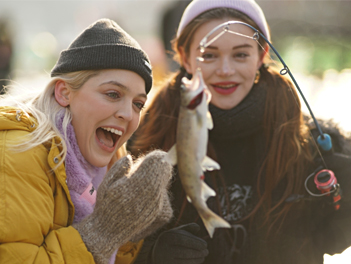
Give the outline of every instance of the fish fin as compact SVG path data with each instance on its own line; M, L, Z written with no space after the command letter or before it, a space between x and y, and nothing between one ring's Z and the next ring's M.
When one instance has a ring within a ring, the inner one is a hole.
M226 221L222 218L213 212L209 209L205 211L207 212L203 212L200 216L211 238L212 238L216 228L231 228L231 225Z
M175 165L177 164L177 155L176 144L174 144L171 149L167 152L167 154L164 159L169 163L174 166Z
M203 201L207 201L208 198L212 196L216 196L216 192L212 189L202 180L201 181L202 185L201 186L201 198ZM189 203L192 203L191 197L187 196L186 197Z
M207 119L206 122L207 120L206 124L208 129L211 130L213 129L213 122L212 117L209 111L207 111L207 116L206 114Z
M201 166L203 171L209 171L218 170L220 169L220 165L215 161L207 156L206 155L202 162Z
M207 201L207 200L209 197L216 196L216 192L212 189L203 181L201 181L202 183L201 189L202 188L201 192L202 200Z
M203 123L203 119L201 114L199 110L197 108L196 112L196 116L197 122L198 127L202 127Z

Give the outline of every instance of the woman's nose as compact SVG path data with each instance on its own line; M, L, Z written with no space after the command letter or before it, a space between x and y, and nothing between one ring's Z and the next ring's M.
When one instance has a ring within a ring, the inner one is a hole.
M234 66L233 63L231 63L229 58L223 58L220 62L220 64L216 71L217 75L225 77L233 75L235 72Z
M131 101L130 103L125 101L123 104L119 104L117 109L114 115L116 117L114 118L122 119L126 121L131 121L133 116L133 106Z

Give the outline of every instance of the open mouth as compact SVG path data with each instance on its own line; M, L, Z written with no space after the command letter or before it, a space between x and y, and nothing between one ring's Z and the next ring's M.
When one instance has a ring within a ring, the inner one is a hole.
M121 136L122 136L122 131L113 128L107 127L100 127L96 130L96 134L99 141L105 146L109 148L112 148L116 146L116 144Z
M197 106L201 104L203 96L204 91L201 92L196 96L192 100L188 105L187 108L191 110L195 109Z

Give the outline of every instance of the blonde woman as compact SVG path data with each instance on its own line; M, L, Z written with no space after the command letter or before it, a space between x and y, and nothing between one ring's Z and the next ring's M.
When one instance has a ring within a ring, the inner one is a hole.
M13 96L7 94L1 98L0 121L0 263L115 263L119 263L115 256L118 249L129 241L137 242L167 222L172 215L167 189L172 167L163 161L164 152L156 150L134 163L130 156L125 156L113 164L117 153L139 125L139 118L152 84L152 75L150 63L147 56L135 40L113 21L108 19L101 19L92 24L82 32L60 56L51 73L52 79L45 89L33 94ZM140 248L141 242L135 245ZM112 167L107 171L109 163Z

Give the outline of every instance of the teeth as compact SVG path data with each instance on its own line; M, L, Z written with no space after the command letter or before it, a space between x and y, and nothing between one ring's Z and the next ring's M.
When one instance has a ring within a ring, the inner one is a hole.
M216 85L217 87L224 88L230 88L236 86L232 84L227 84L229 85Z
M116 134L120 136L122 136L122 131L119 131L119 130L107 127L100 127L103 129L112 133Z

